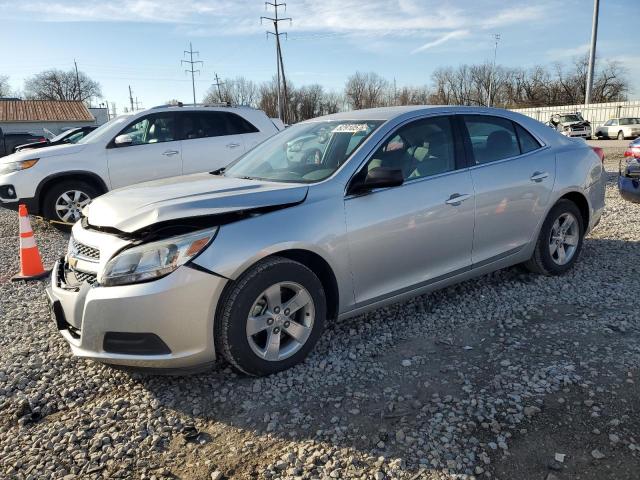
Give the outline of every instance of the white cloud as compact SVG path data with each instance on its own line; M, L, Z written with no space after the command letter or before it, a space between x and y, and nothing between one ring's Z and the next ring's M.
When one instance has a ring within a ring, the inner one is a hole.
M472 0L459 0L454 3L431 0L296 0L289 3L285 15L294 17L294 23L286 29L293 33L319 32L349 35L367 35L377 37L381 35L391 35L399 37L426 37L450 33L463 29L484 29L507 25L538 18L543 10L543 6L525 7L503 7L501 2L490 8ZM79 3L75 0L33 0L7 1L0 0L0 18L17 18L32 21L95 21L172 23L184 27L192 26L196 34L204 35L261 33L268 25L260 26L259 15L270 16L271 11L265 11L263 2L256 0L88 0ZM496 13L487 17L488 9Z
M589 42L575 47L563 48L556 48L548 50L547 53L548 56L553 59L559 60L581 56L589 52L590 46Z
M411 53L413 54L427 50L442 44L448 41L453 39L467 37L471 33L467 30L455 30L441 36L436 39L426 43L423 45L415 49Z

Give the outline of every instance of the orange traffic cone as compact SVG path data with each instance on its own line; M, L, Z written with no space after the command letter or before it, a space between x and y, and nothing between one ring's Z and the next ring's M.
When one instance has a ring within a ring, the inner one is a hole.
M39 279L45 277L50 273L43 268L41 258L35 240L31 226L26 206L20 203L19 208L20 251L20 272L15 276L11 280L24 280Z

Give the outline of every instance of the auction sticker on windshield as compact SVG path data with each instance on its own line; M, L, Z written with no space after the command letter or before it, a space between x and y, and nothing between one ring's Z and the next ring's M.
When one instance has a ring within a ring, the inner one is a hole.
M332 133L350 133L365 132L369 130L369 126L366 124L342 124L335 127L332 131Z

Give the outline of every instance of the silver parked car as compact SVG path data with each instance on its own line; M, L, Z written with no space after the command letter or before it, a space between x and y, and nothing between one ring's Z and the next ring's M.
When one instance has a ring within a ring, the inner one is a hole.
M161 180L112 191L94 200L84 211L85 217L73 227L68 252L55 266L48 292L55 322L76 355L115 364L154 368L185 369L210 363L220 355L241 372L261 376L291 367L302 360L314 346L327 322L351 316L521 262L541 274L559 275L571 268L579 257L585 234L598 223L605 204L602 159L582 140L568 138L526 116L498 109L462 107L394 107L341 113L300 123L270 138L227 167L215 172ZM292 157L288 149L315 132L320 135L321 157L308 162Z
M608 120L601 126L597 128L595 134L597 138L606 138L608 139L615 138L619 140L623 140L626 138L635 138L640 136L640 118L626 117L624 118L613 118Z

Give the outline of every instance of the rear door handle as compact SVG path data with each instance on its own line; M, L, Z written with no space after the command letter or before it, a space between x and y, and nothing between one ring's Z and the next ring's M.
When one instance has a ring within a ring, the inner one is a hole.
M171 156L179 154L179 151L175 150L168 150L164 152L163 151L162 155L167 156Z
M460 205L463 201L467 200L472 197L471 196L470 194L461 194L455 193L457 194L453 194L444 202L447 204L451 205L456 206Z
M540 182L549 176L549 173L545 172L534 172L530 178L531 181L536 182Z
M226 145L226 147L231 149L235 148L240 147L240 144L238 143L230 143Z

